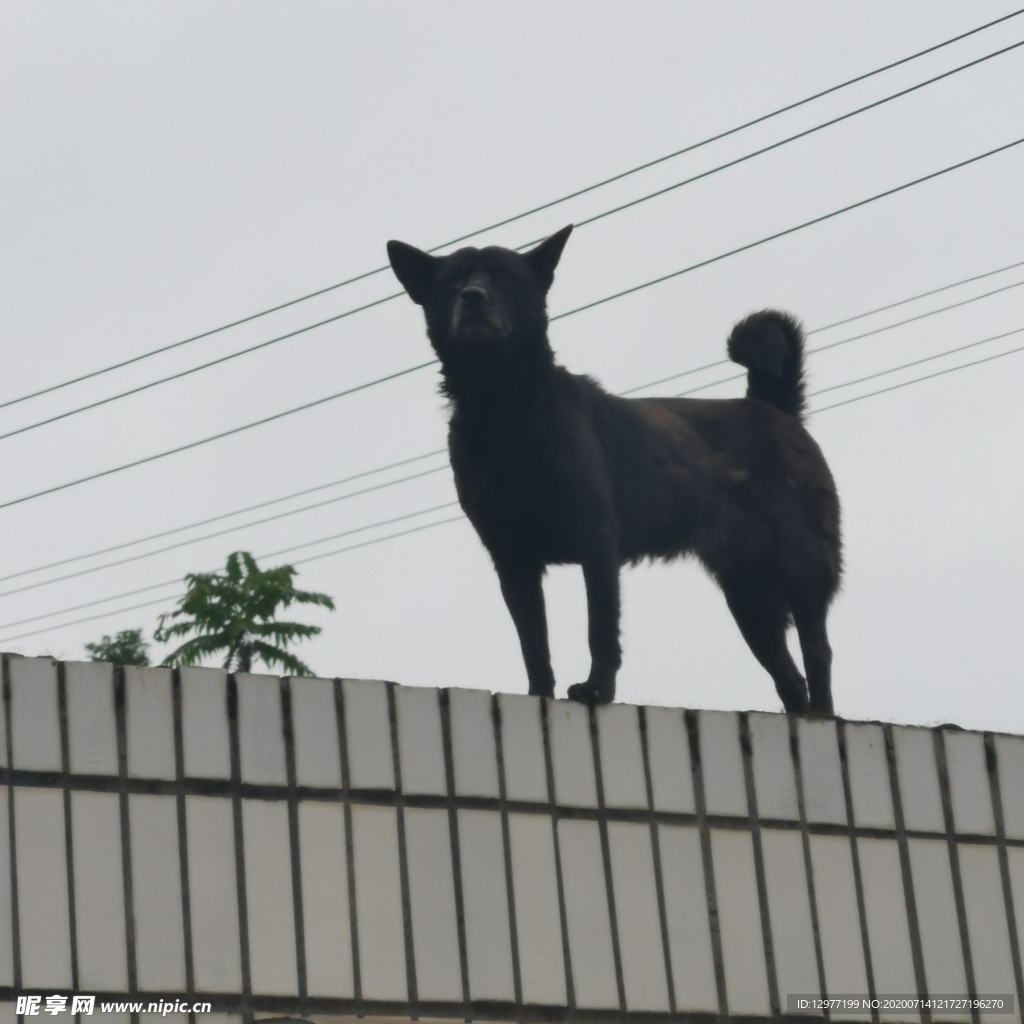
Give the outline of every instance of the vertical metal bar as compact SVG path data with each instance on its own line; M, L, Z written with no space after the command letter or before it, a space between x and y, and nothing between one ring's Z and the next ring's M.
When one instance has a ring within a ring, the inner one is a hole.
M280 693L286 767L288 824L291 865L296 961L300 1016L306 1017L308 995L305 944L303 900L300 853L294 731L290 679L283 676L280 680Z
M11 782L11 770L13 766L13 742L11 689L9 669L9 655L3 654L0 658L0 681L2 681L2 698L4 702L7 763L4 767L6 778L8 798L9 853L12 918L12 960L14 989L19 992L22 987L22 966L21 961L19 904L17 878L16 829L14 806L14 788Z
M523 1005L523 999L515 893L511 848L510 828L507 804L507 791L505 774L503 740L503 725L498 695L492 695L492 717L494 728L499 787L499 796L505 866L513 973L515 1007L521 1010Z
M237 679L234 673L228 673L226 689L229 731L230 765L230 785L234 832L236 879L238 909L242 989L241 1009L244 1023L250 1024L254 1018L252 999L252 988L245 865L244 832L242 813L239 722L239 699Z
M674 1014L678 1012L677 1008L672 968L663 872L660 854L660 839L654 813L652 769L651 771L645 707L638 707L641 745L653 863L666 981L670 1012Z
M1016 913L1013 898L1005 830L1005 822L1002 804L997 755L994 739L991 733L985 733L984 738L986 759L996 828L996 842L1002 882L1018 1002L1018 1014L1022 1005L1021 1000L1024 996L1024 978L1022 974L1021 954Z
M883 731L892 802L905 898L915 979L919 996L923 999L927 996L927 984L917 908L917 902L912 873L895 751L894 739L891 725L883 725ZM929 1024L932 1012L926 1005L920 1009L922 1024Z
M752 746L747 713L739 713L739 735L751 832L758 898L770 1004L774 1013L785 1012L785 1007L781 1008L767 890L767 886L754 779Z
M725 1015L729 1013L719 917L717 903L717 893L709 829L707 821L700 748L698 719L696 711L688 710L684 713L684 720L688 732L694 792L705 877L705 886L716 983L721 1014Z
M402 901L408 995L410 1003L418 1003L418 986L416 974L407 850L402 793L401 767L398 747L397 722L393 684L389 683L386 686L396 794L395 803L397 823L401 897Z
M864 955L866 976L869 994L873 997L877 995L869 940L863 882L859 859L859 851L857 841L851 789L846 752L845 733L845 724L837 720L836 724L839 755L853 868L855 888ZM878 1008L872 1008L872 1022L878 1024L879 1017Z
M74 867L73 830L70 781L68 721L66 691L65 667L63 662L56 662L56 674L60 742L61 754L61 783L64 819L69 932L72 992L76 994L79 990L76 911Z
M178 832L178 836L186 981L186 988L191 1002L195 1002L195 976L191 916L190 876L188 856L188 839L184 784L184 766L182 700L180 669L175 667L171 674L175 769L175 792ZM189 1011L189 1024L196 1024L196 1014Z
M623 971L617 921L617 916L609 845L608 830L604 793L596 708L592 705L589 709L589 721L598 808L598 824L604 871L613 956L620 1011L626 1013L626 1006Z
M943 734L942 729L935 729L932 733L947 839L956 909L958 920L968 994L977 997L977 991L966 914L952 806ZM979 1024L980 1016L978 1009L973 1007L971 1012L973 1024Z
M334 678L335 702L342 786L343 811L345 830L345 853L346 859L353 972L353 989L354 999L358 1004L362 999L361 973L354 859L353 830L352 824L350 775L345 724L344 693L341 678Z
M451 737L450 702L448 690L438 690L446 784L446 797L448 814L454 889L461 986L467 1014L470 1010L471 994L468 961L468 950L466 933L464 899L462 884L461 851L454 777L454 757ZM396 763L398 758L397 735L394 740Z
M812 929L820 991L823 998L828 995L820 927L817 906L813 866L804 792L802 765L800 755L798 725L799 718L788 716L790 751L793 762L796 784L799 820L808 890ZM826 1008L822 1014L827 1020L831 1016Z
M560 842L557 825L559 816L556 803L549 719L550 702L548 698L541 698L541 720L549 803L555 855L556 879L565 971L567 1004L570 1011L576 1009L576 1000L572 969L572 958L569 939Z
M137 999L138 985L136 939L134 923L134 894L131 849L131 832L127 778L127 737L126 706L127 694L124 667L114 666L114 699L118 770L118 786L122 847L122 861L124 881L125 917L128 987L130 996ZM139 1015L133 1012L131 1016L131 1024L139 1024Z

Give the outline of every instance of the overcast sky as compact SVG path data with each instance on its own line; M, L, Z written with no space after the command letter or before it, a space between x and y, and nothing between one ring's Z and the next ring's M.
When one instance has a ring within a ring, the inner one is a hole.
M0 6L0 403L63 382L382 266L389 237L428 248L615 175L1012 12L1008 3L616 2L133 2L4 2ZM832 466L843 504L847 578L831 614L836 712L849 717L1024 731L1023 352L810 416L809 425ZM562 363L618 392L722 358L729 326L749 311L769 305L795 312L812 329L1024 260L1024 144L770 243L552 324L551 339ZM723 253L1024 137L1024 46L747 162L577 230L567 245L549 301L554 315ZM0 576L8 576L313 488L444 447L446 415L433 367L230 437L0 510ZM144 626L172 607L184 572L214 569L236 548L263 555L403 516L412 518L267 558L266 566L301 559L451 517L454 492L444 457L436 457L98 557L0 581L0 649L74 659L103 633ZM429 360L420 311L404 297L169 383L0 441L0 504L228 430ZM486 553L463 520L300 565L299 586L333 594L337 612L301 612L325 630L297 652L321 674L526 692L518 645ZM621 700L679 706L779 710L773 685L745 647L718 591L693 562L625 570ZM480 244L518 245L711 168L1024 39L1023 15L722 140L481 236ZM829 387L1023 327L1024 265L813 335L820 346L1002 288L999 293L810 357L811 390ZM68 388L0 409L2 435L395 293L394 277L385 273ZM562 567L547 577L549 615L559 694L589 670L580 570ZM811 399L814 409L1024 345L1017 334ZM21 588L436 467L440 472L47 586ZM643 391L668 395L731 375L721 366ZM723 398L743 393L739 380L702 392Z

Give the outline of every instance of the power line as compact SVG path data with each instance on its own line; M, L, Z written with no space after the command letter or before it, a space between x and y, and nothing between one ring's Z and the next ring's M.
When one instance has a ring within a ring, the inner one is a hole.
M925 375L848 399L812 410L812 414L823 412L905 387L954 372L990 362L1014 354L1024 351L1024 345L987 357Z
M159 539L290 500L384 472L445 453L446 449L442 448L357 473L326 483L307 488L276 498L263 501L228 512L110 546L13 573L0 577L0 583L6 581L120 550L153 540ZM381 485L381 487L403 482L405 478ZM367 491L359 491L347 496L352 497Z
M647 169L703 147L807 104L825 96L946 47L1024 13L1022 8L903 58L889 63L731 128L557 198L434 246L427 252L435 252L551 208ZM197 334L64 381L0 403L0 409L38 397L113 371L241 325L366 279L388 270L388 265L382 265L344 280ZM389 301L392 295L378 301ZM346 315L361 310L351 310Z
M925 357L859 378L826 387L810 393L806 397L812 397L825 392L849 386L904 369L984 344L1001 339L1024 330L1022 327L974 342ZM723 384L746 378L746 372L697 386L672 397L684 397ZM878 332L868 332L867 334L844 340L812 351L820 351L868 336Z
M815 414L836 408L962 370L987 363L1024 351L1024 345L1000 353L931 373L813 410L810 413ZM304 559L293 561L293 565L303 564L372 545L465 519L465 515L457 515L449 518L335 550ZM33 631L0 639L0 644L30 636L65 628L85 622L120 614L171 600L175 600L182 595L176 595L171 597L162 598L125 608L113 610L85 618L63 623L55 624ZM101 603L129 595L123 594L112 598L102 599L91 603ZM889 373L913 364L905 364L905 366L893 368L882 373ZM940 355L946 355L959 350L955 349ZM422 510L421 513L413 513L409 515L424 514L427 510ZM1017 333L1024 328L1020 328L1011 333ZM368 529L377 523L363 528ZM171 585L167 583L154 586ZM138 593L142 591L133 591L129 593ZM27 622L33 620L21 620Z
M146 383L9 431L0 435L0 441L96 408L101 407L123 398L140 393L160 385L180 379L270 346L348 317L400 297L404 292L397 292L380 299L369 302L331 317L275 337L246 348Z
M45 627L4 638L0 640L1 644L55 630L64 628L118 615L178 599L183 595L179 593L168 597L163 597L129 606L125 608L113 609L67 622Z
M880 312L884 312L916 300L947 291L964 284L975 282L1024 265L1024 261L1019 261L979 274L970 276L942 286L922 292L908 298L877 307L872 310L823 325L807 332L808 335L825 331Z
M764 154L780 148L792 142L809 136L819 131L918 90L993 58L1024 46L1024 40L912 86L756 150L693 176L576 222L573 227L580 228L663 195ZM545 235L516 248L526 248L543 241Z
M1024 330L1024 326L930 355L893 367L841 383L824 387L809 393L808 397L815 397L824 393L858 384L954 354L981 346L1019 333Z
M575 223L575 227L580 228L670 193L677 189L770 152L782 146L844 121L951 76L1024 45L1022 41L993 52L929 79L859 107L855 110L772 143L745 155L679 181ZM309 332L402 296L404 292L395 292L372 302L368 302L299 329L209 360L199 365L85 404L64 413L59 413L0 434L0 441L109 404L120 399L200 372ZM535 239L515 248L525 249L544 240Z
M66 489L194 448L286 417L395 379L436 364L436 360L431 360L333 394L225 431L149 456L145 457L19 498L0 504L0 509L19 504L29 500Z
M324 558L374 545L386 541L465 519L465 515L459 515L411 528L388 535L294 561L292 565L304 564ZM179 593L149 601L126 608L108 611L71 622L48 626L34 631L4 638L0 642L3 643L55 629L59 629L97 619L179 599L183 594ZM181 582L175 579L108 598L87 602L62 611L67 612L84 608ZM370 525L348 532L353 533L435 511L449 506L443 505ZM11 623L1 628L10 628L19 624L24 624L62 613L57 612L22 620L18 623ZM322 543L330 538L324 538L315 543ZM271 553L258 558L273 557Z
M314 546L344 537L390 525L423 515L449 508L457 504L455 500L413 512L352 528L314 540L257 555L257 559L269 558ZM92 600L52 612L34 616L2 625L0 629L5 629L64 614L146 592L181 583L180 576L169 580L139 588L110 597Z
M0 592L0 598L18 594L106 569L134 562L251 527L286 518L372 492L434 474L447 469L447 464L359 490L241 524L166 545L162 547L44 580Z
M715 256L585 304L550 318L554 321L588 310L717 262L846 213L1010 149L1024 142L1023 137L1016 140L854 203ZM178 453L272 422L437 364L437 360L431 360L255 421L183 445L1 503L0 509L16 505Z
M356 491L283 512L200 536L191 538L158 548L113 561L68 573L63 575L9 589L0 593L0 598L11 596L96 572L106 569L141 560L160 554L196 543L235 532L249 527L263 524L335 503L368 493L414 480L447 469L447 464L424 471L412 474ZM936 314L963 304L968 301L975 301L1007 289L1002 288L968 300L935 310L858 335L837 341L817 349L810 350L811 353L849 343L908 323L923 317ZM739 373L728 377L704 384L681 393L674 397L685 397L716 386L722 384L745 378L746 373ZM51 568L90 556L79 556L73 559L68 559L42 567L36 570L28 570L2 578L7 580L47 568ZM121 548L134 545L143 541L135 541L105 549L100 553L104 553ZM178 530L168 531L142 539L147 540L177 532L186 528L178 528ZM270 556L285 553L297 548L288 548L283 551L269 552ZM368 471L346 479L353 479L367 475L374 471ZM391 468L402 463L394 463L386 467L381 467L381 471ZM419 461L426 456L419 456L412 459L403 461ZM428 454L433 455L444 453L442 449ZM308 493L319 488L313 488L299 493ZM321 543L325 538L311 543ZM226 516L220 516L213 519L222 519ZM262 505L273 504L273 502L262 503ZM985 342L977 342L968 347ZM894 369L901 369L905 367L898 367ZM997 339L985 339L988 341ZM211 522L206 520L202 523ZM939 353L942 355L950 353ZM1006 287L1016 287L1012 285Z
M236 526L221 530L209 535L141 554L74 572L37 583L0 593L0 598L5 597L72 579L97 571L160 554L170 550L216 537L220 537L231 532L304 511L320 506L314 505ZM927 362L970 349L1009 337L1024 331L1023 327L962 345L906 362L898 366L822 388L811 392L808 397L813 397L820 394L861 383L921 365ZM348 529L336 534L273 551L262 553L259 558L267 558L290 553L349 536L363 530L370 529L385 525L390 525L401 520L424 514L453 506L457 502L450 502L443 505L435 506L392 519L385 519L352 529ZM36 616L0 627L4 629L35 621L39 618L45 618L112 600L116 600L121 597L127 597L146 591L168 586L176 581L170 581L118 595L114 598L106 598L96 601L91 601L84 604ZM730 377L723 380L701 385L683 392L675 397L680 397L713 387L717 384L721 384L741 378L745 374L740 374L735 377ZM438 467L415 476L405 477L390 482L399 483L435 472L446 467ZM358 494L363 494L367 492L356 492L341 498L354 497ZM378 489L389 484L380 484L367 490ZM328 504L339 499L334 499L320 504Z
M181 526L0 577L0 583L169 536L320 491L443 454L446 449L438 449L296 492ZM274 516L254 521L123 559L1 593L3 597L133 561L140 560L166 551L295 514L410 481L447 468L446 464L435 469L402 477ZM1023 260L996 269L967 277L808 331L808 336L928 297L961 285L984 279L1024 264ZM980 300L1024 284L1017 282L979 295L816 348L809 349L808 355L881 333L920 319ZM729 363L729 359L723 359L620 392L622 396L702 370ZM675 397L681 397L742 378L746 375L741 373L688 390Z
M291 493L187 524L17 572L0 577L3 582L117 551L153 540L159 539L281 503L440 455L445 454L445 449L441 448ZM805 331L807 337L949 290L967 283L972 283L1024 265L1024 260L963 278L825 325ZM618 392L623 396L705 370L729 363L729 359L721 359ZM920 316L928 316L990 296L1005 289L997 289L952 305L930 311ZM911 321L905 320L878 329L877 333ZM843 344L868 336L862 333L836 344ZM380 486L388 486L404 482L406 478L401 478ZM830 346L809 350L810 355ZM359 491L347 496L354 496L367 492ZM1007 287L1018 287L1024 281ZM726 380L738 379L742 374Z
M975 296L852 336L830 343L808 349L806 354L815 354L875 335L958 307L963 306L1024 285L1023 280ZM805 337L899 306L973 280L1000 272L993 271L984 275L980 275L936 289L827 325L804 332ZM620 393L624 396L706 370L731 363L731 359L723 358L636 386ZM713 383L724 383L746 376L742 372ZM1003 270L1023 264L1013 264L999 270ZM703 385L702 389L714 385Z
M645 289L783 237L897 193L1012 148L1024 142L1024 137L1009 143L893 188L792 227L775 233L702 261L601 298L550 318L554 321L598 306Z
M1023 46L1021 41L984 56L795 134L660 189L576 222L577 229L629 209L762 155L911 93ZM303 327L191 367L19 427L0 434L1 441L109 404L261 350L401 297L405 292L397 292ZM534 239L515 248L522 250L544 239Z

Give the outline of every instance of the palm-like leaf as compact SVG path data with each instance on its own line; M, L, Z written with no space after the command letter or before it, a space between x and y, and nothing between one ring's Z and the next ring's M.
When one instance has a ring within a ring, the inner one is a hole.
M187 591L174 612L161 615L154 638L161 642L193 636L167 656L164 665L196 665L206 656L225 651L224 668L248 672L257 657L270 667L278 665L293 675L311 675L311 669L286 649L294 642L318 635L321 627L277 620L278 611L293 604L311 604L334 610L334 601L326 594L298 590L292 585L296 570L288 565L262 571L248 552L235 552L229 556L223 572L186 575Z

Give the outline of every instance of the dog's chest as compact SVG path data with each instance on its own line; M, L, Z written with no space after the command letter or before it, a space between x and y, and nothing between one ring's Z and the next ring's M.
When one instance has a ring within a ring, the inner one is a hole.
M478 438L466 441L454 431L450 438L450 455L460 502L484 543L493 554L529 554L547 561L574 560L582 521L595 506L593 499L588 500L586 481L560 446L542 443L485 442Z

